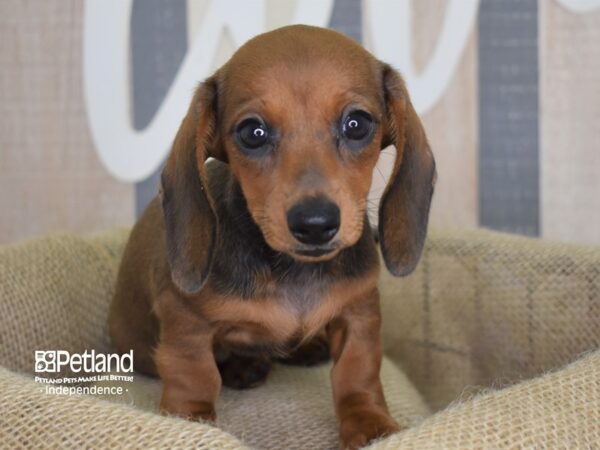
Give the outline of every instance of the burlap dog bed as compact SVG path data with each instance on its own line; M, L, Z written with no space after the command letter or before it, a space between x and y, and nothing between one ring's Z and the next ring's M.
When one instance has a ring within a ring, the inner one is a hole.
M384 273L381 280L386 356L381 374L392 413L407 429L372 445L371 449L420 448L594 448L600 444L600 250L568 245L560 245L484 231L431 233L422 261L413 276L397 280ZM218 405L218 427L161 416L155 413L160 383L137 375L126 396L108 398L48 395L32 380L34 351L47 349L112 351L106 330L107 309L127 231L115 231L90 237L64 236L49 237L0 249L0 365L0 445L4 448L243 448L337 448L337 440L327 366L306 369L277 366L264 387L241 392L224 390Z

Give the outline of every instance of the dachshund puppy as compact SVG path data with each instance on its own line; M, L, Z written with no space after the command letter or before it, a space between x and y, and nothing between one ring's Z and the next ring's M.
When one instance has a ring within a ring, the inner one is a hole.
M161 411L192 419L215 420L214 405L222 384L236 388L253 387L266 379L273 357L301 364L317 363L330 355L333 361L331 376L342 447L355 448L400 429L387 410L379 377L382 353L378 291L379 256L366 212L367 196L381 149L393 143L398 151L391 177L381 200L378 229L383 258L389 271L398 276L409 274L418 262L424 243L435 176L435 164L425 134L399 74L350 39L334 31L306 26L289 26L256 37L243 45L225 65L199 86L177 134L161 178L160 192L133 228L123 257L110 313L110 334L119 352L134 350L136 370L162 378Z

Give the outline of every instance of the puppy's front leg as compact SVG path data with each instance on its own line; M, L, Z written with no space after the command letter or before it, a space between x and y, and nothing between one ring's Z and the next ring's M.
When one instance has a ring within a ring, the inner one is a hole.
M382 346L380 332L381 321L378 292L374 288L369 296L347 308L340 316L330 323L327 329L331 353L334 363L331 375L336 412L340 423L341 448L355 449L364 446L373 439L399 431L399 426L389 414L384 397L379 375L382 356Z
M201 319L180 308L179 307L161 308L161 318L160 341L155 353L155 360L158 372L163 384L163 388L160 406L161 411L168 414L173 414L193 420L205 420L214 421L216 417L214 406L221 388L221 378L215 360L213 352L213 334L210 326Z

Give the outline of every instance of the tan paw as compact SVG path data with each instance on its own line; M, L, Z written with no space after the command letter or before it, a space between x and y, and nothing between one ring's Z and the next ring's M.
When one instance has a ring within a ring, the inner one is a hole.
M173 415L195 421L205 421L214 423L216 419L216 412L212 403L201 401L196 402L190 401L181 402L176 404L172 403L168 403L163 400L160 405L160 410L162 414L169 415Z
M387 413L369 409L353 413L346 416L341 420L340 427L340 445L342 449L347 449L352 450L362 448L375 439L390 435L400 430L399 426L394 419L390 417Z

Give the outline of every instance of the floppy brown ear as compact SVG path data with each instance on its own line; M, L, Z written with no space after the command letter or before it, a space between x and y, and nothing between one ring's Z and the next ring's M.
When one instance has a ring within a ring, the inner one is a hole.
M164 217L168 261L171 269L171 276L174 283L183 293L190 295L198 292L203 286L209 274L217 230L217 222L207 185L204 166L206 160L211 154L211 148L215 143L217 85L214 77L206 81L197 89L188 111L176 135L171 152L161 176L162 194L162 205Z
M381 200L379 211L379 233L382 252L387 269L395 276L402 276L410 274L418 263L425 241L430 206L435 180L435 162L422 125L412 105L403 80L397 72L387 65L383 65L383 85L387 114L387 128L382 144L383 149L391 144L395 145L397 153L392 173Z

